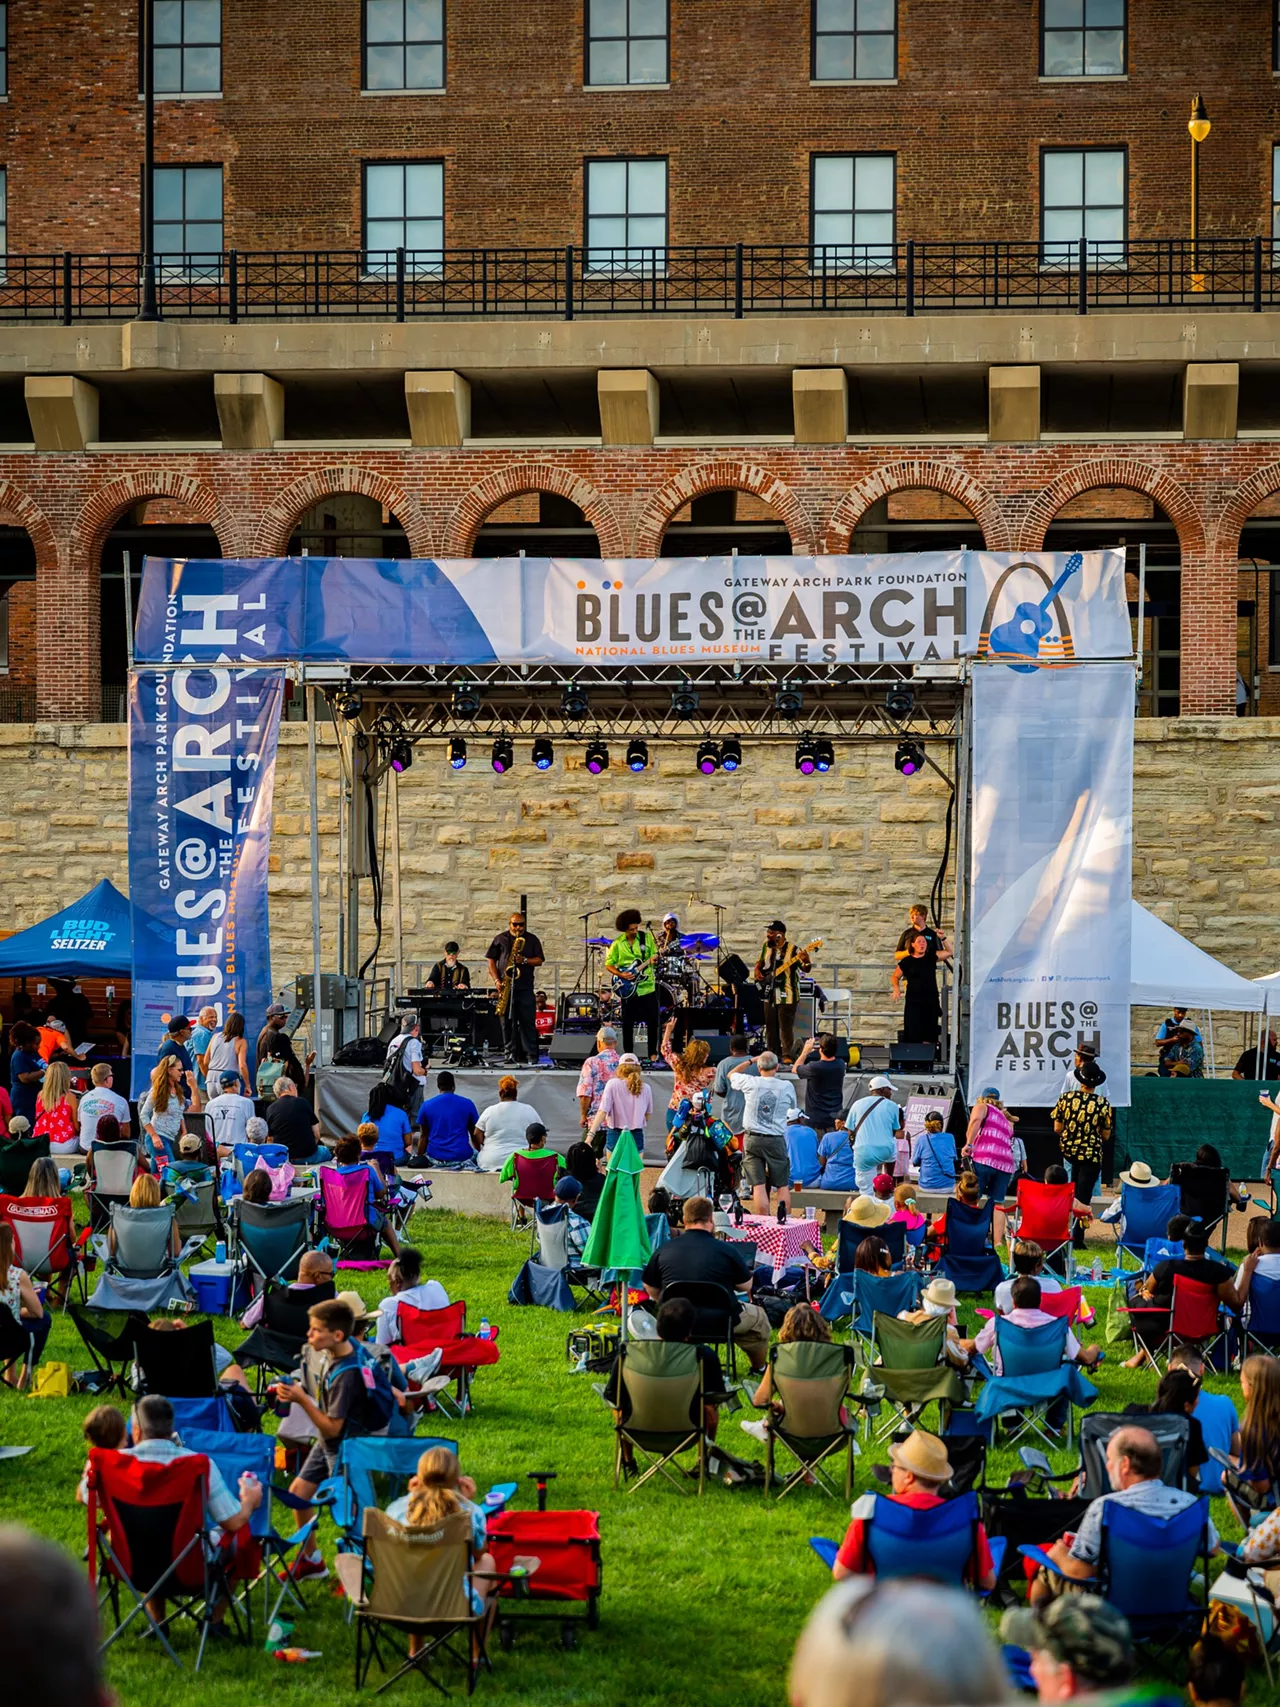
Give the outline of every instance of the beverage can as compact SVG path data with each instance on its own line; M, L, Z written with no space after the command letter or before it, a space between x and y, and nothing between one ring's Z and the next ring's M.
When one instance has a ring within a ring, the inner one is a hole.
M224 1240L217 1240L215 1247L215 1261L219 1263L225 1263L227 1255L227 1247Z

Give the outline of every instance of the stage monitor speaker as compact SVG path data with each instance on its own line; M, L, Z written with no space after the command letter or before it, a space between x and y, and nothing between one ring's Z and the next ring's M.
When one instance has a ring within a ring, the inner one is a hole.
M709 1063L715 1065L729 1056L731 1039L729 1035L711 1031L695 1030L693 1036L705 1041L709 1048Z
M548 1047L548 1053L554 1065L578 1067L589 1057L596 1053L595 1032L577 1033L556 1029L551 1036Z
M889 1045L889 1072L927 1073L933 1068L936 1053L934 1045L927 1043L896 1043Z

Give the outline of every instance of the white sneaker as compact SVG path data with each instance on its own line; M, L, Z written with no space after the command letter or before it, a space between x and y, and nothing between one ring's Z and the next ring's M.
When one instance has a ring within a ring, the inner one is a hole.
M741 1430L762 1443L766 1443L768 1434L766 1422L762 1419L745 1420L740 1423Z

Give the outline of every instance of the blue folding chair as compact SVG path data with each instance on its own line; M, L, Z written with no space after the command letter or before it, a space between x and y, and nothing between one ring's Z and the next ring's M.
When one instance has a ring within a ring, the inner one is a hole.
M851 1334L865 1343L869 1357L873 1352L876 1313L896 1317L902 1312L917 1308L926 1277L916 1270L877 1277L863 1271L846 1277L853 1285L853 1319L851 1323Z
M1070 1324L1065 1318L1027 1328L1000 1317L994 1322L1001 1373L988 1379L974 1407L978 1415L998 1425L1003 1420L1009 1445L1031 1432L1049 1448L1072 1444L1074 1404L1090 1405L1097 1393L1074 1365L1065 1361L1065 1343ZM1066 1403L1065 1427L1059 1430L1049 1421L1050 1406L1062 1401ZM1007 1420L1011 1414L1017 1419L1011 1426Z
M1171 1184L1146 1187L1136 1187L1121 1181L1121 1209L1117 1229L1118 1266L1123 1270L1123 1257L1126 1252L1141 1264L1144 1257L1147 1240L1167 1237L1168 1222L1181 1212L1181 1188Z
M175 1398L170 1400L174 1414L175 1432L186 1445L188 1433L232 1435L238 1432L231 1402L225 1394L220 1393L208 1397L194 1398ZM203 1447L192 1447L191 1450L205 1451Z
M866 1237L893 1234L896 1238L885 1238L895 1268L900 1270L903 1266L905 1247L905 1224L886 1225L869 1234L866 1229L842 1220L839 1224L835 1271L819 1306L820 1312L827 1321L841 1320L853 1310L855 1287L855 1262L858 1248ZM867 1312L864 1333L869 1334L871 1330L871 1317Z
M229 1207L230 1259L238 1277L247 1271L256 1291L274 1282L285 1284L296 1280L300 1261L310 1242L312 1204L302 1197L281 1203L253 1204L238 1198ZM230 1289L233 1300L237 1289L234 1283Z
M868 1561L878 1581L895 1578L924 1579L956 1587L966 1587L965 1572L976 1556L980 1506L977 1494L971 1491L929 1509L911 1508L883 1495L870 1495L871 1515L865 1520ZM829 1568L833 1565L839 1544L820 1537L812 1537L809 1544ZM988 1539L998 1579L1005 1551L1004 1538L997 1537ZM862 1507L865 1501L858 1500L855 1510Z
M1165 1237L1147 1239L1144 1249L1142 1260L1142 1273L1150 1273L1159 1262L1166 1260L1181 1259L1184 1254L1183 1242Z
M1004 1268L993 1247L992 1228L994 1205L989 1201L981 1207L971 1206L956 1198L947 1202L945 1218L945 1245L935 1273L952 1281L959 1293L979 1293L995 1289L1005 1278Z
M1275 1354L1280 1347L1280 1279L1255 1274L1251 1280L1248 1296L1245 1304L1243 1357L1255 1352Z
M242 1185L246 1174L254 1169L260 1160L269 1168L281 1167L290 1158L287 1146L277 1143L256 1143L242 1142L234 1146L232 1154L237 1178Z
M334 1522L340 1530L339 1545L345 1550L359 1550L362 1546L362 1512L367 1507L385 1507L406 1492L409 1479L415 1474L422 1454L435 1446L458 1452L457 1440L424 1435L404 1437L368 1436L342 1441L333 1476L325 1480L317 1490L317 1503L329 1504Z
M263 1490L263 1500L250 1518L249 1531L262 1548L262 1565L259 1576L245 1586L241 1601L252 1628L251 1595L258 1581L262 1581L264 1628L269 1628L286 1599L305 1609L297 1584L288 1568L291 1554L312 1536L321 1514L318 1508L308 1522L285 1536L277 1530L274 1508L276 1502L293 1511L304 1509L308 1504L273 1482L276 1442L273 1436L254 1434L230 1435L193 1429L182 1431L183 1442L190 1451L199 1452L216 1464L229 1490L235 1493L241 1476L247 1472L256 1476ZM278 1581L280 1585L273 1604L271 1597Z

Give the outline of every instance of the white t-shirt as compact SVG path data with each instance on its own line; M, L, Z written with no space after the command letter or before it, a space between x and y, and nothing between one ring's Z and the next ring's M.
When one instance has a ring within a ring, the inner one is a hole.
M481 1112L476 1124L476 1131L483 1134L484 1142L476 1157L479 1170L500 1172L510 1156L526 1147L526 1130L529 1125L543 1119L532 1105L518 1101L497 1101Z
M122 1134L130 1121L130 1112L127 1100L109 1087L95 1087L82 1096L79 1106L79 1138L81 1150L87 1153L96 1137L98 1120L103 1116L113 1114L121 1124Z
M386 1059L388 1063L394 1054L404 1045L403 1064L407 1071L414 1072L423 1065L423 1049L420 1037L408 1037L406 1042L406 1034L402 1033L389 1043Z
M447 1292L438 1281L430 1280L413 1287L404 1289L383 1299L379 1304L375 1337L377 1345L400 1343L402 1336L398 1320L398 1309L401 1304L420 1310L434 1310L448 1307L450 1302Z
M776 1077L752 1076L742 1071L729 1074L729 1086L743 1095L743 1132L785 1137L787 1110L798 1106L794 1085L788 1080Z
M215 1145L230 1146L247 1142L246 1123L256 1113L253 1099L235 1092L224 1092L210 1099L205 1110L206 1127Z
M1012 1309L1012 1289L1015 1277L1011 1277L1000 1284L994 1291L993 1300L995 1310L998 1315L1007 1315ZM1060 1293L1062 1289L1061 1281L1048 1270L1043 1270L1034 1277L1039 1283L1042 1294Z

